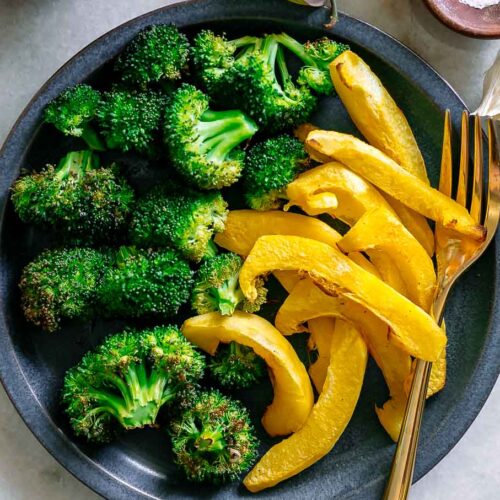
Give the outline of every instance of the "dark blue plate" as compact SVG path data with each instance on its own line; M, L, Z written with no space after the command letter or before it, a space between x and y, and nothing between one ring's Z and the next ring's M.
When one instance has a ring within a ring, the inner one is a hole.
M16 407L28 426L50 453L77 477L100 494L110 498L179 497L208 496L222 498L250 495L238 483L219 488L196 485L187 482L172 463L167 437L162 430L147 430L130 433L112 445L100 448L88 446L74 439L60 410L58 402L63 373L103 336L124 326L115 323L69 324L59 334L47 335L27 324L20 313L17 283L22 266L44 246L51 243L51 236L21 225L8 202L9 188L22 168L39 168L48 162L55 162L65 149L76 146L41 123L41 113L46 104L67 86L87 80L99 84L107 79L109 63L137 32L149 24L171 22L192 32L202 27L225 30L234 35L285 30L303 39L329 34L350 44L375 70L408 117L425 156L432 180L436 181L439 162L444 109L451 108L456 132L463 102L440 76L414 53L389 36L364 23L344 15L332 32L322 28L327 19L326 11L303 8L281 0L206 0L185 3L158 10L129 22L104 35L74 57L50 79L29 104L15 125L0 154L0 191L2 207L1 245L0 374L4 385ZM448 382L445 390L430 401L426 410L415 478L420 478L448 453L470 425L484 403L500 371L500 341L495 334L499 322L497 291L499 286L495 261L496 247L492 246L486 254L460 282L450 299L446 317L450 340ZM362 395L351 423L332 453L308 470L261 495L278 498L376 498L380 496L395 447L377 421L372 407L386 398L386 389L377 369L370 363ZM337 98L325 99L315 121L322 126L353 132L354 128ZM267 384L240 396L250 408L257 422L271 395ZM130 166L132 174L140 178L144 171L140 163ZM258 428L263 437L263 452L271 443Z

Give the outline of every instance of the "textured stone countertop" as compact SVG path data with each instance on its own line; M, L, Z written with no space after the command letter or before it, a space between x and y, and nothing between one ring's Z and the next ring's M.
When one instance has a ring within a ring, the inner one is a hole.
M163 0L0 0L0 144L4 140L11 126L32 95L54 71L79 50L110 29L140 14L172 2ZM421 0L339 0L340 9L378 27L399 39L432 64L451 84L471 108L475 108L480 100L482 76L500 48L500 41L482 41L465 38L445 28L428 13ZM498 382L483 410L464 437L445 459L413 487L411 498L415 500L435 500L454 499L481 500L499 498L500 484L500 428L497 423L500 410L500 386ZM91 491L68 473L52 458L31 434L17 414L4 391L0 388L0 498L12 500L29 499L78 500L98 498Z

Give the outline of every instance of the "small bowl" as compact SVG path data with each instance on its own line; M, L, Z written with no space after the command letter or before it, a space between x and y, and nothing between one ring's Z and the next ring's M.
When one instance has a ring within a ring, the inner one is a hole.
M454 30L467 36L479 38L500 38L500 4L480 9L474 8L457 0L423 0L434 15L445 25Z

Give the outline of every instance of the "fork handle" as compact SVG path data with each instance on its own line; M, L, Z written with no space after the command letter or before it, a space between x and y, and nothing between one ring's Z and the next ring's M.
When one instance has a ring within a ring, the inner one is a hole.
M384 500L406 500L412 483L422 418L425 404L432 363L421 360L417 360L413 379L400 434L393 460L389 477L383 497ZM447 293L442 293L436 299L433 306L434 316L441 327L443 321L444 310Z
M386 500L405 500L411 486L423 413L432 363L420 360L417 360L414 376L408 400L405 414L396 450L394 457L389 478L383 498Z

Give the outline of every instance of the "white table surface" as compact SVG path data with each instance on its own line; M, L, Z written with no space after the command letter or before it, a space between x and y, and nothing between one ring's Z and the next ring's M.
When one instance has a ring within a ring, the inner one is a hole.
M69 58L93 40L119 24L145 12L172 2L155 0L0 0L0 144L4 140L11 126L30 98L52 73ZM431 63L455 88L471 108L475 108L480 100L482 75L500 49L500 41L482 41L465 38L445 28L429 14L420 0L339 0L340 9L372 24L395 36ZM479 416L464 437L444 460L413 487L411 499L440 500L454 499L481 500L500 498L500 430L498 415L500 408L500 383L495 388ZM0 388L0 499L26 499L77 500L98 498L89 489L74 478L51 457L32 435L21 420L4 392Z

